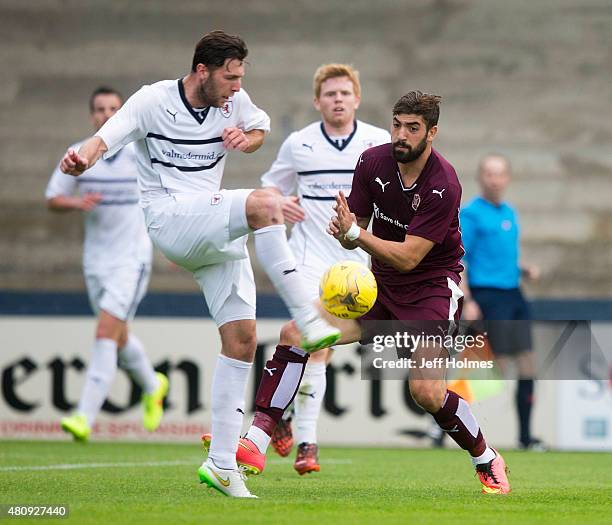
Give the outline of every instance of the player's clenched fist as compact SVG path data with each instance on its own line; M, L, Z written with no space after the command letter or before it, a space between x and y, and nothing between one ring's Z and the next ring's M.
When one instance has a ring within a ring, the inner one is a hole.
M222 134L225 149L232 150L244 151L249 148L250 142L244 131L239 128L232 127L228 128L225 128Z
M64 156L61 161L60 166L61 171L65 173L70 175L77 176L81 175L88 167L89 163L87 159L81 156L73 149L69 149Z

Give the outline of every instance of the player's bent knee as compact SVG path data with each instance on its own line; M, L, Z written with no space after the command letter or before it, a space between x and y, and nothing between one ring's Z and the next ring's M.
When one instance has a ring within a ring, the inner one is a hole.
M128 338L128 337L127 333L122 333L119 338L118 343L118 347L119 349L123 348L127 344Z
M289 322L285 323L281 329L280 336L279 344L283 345L294 346L299 346L301 338L300 333L296 326L294 320Z
M410 392L415 402L424 409L431 413L437 412L441 407L444 401L444 394L438 385L425 380L416 380L410 382Z
M220 331L222 342L222 354L230 358L252 363L256 350L257 340L254 322L249 322L237 321L225 324L220 327Z
M273 224L282 224L282 210L280 197L268 191L259 189L254 191L247 197L246 208L247 219L249 227L255 230Z
M247 362L253 362L256 351L256 340L251 341L235 342L230 345L223 345L222 354L232 359Z

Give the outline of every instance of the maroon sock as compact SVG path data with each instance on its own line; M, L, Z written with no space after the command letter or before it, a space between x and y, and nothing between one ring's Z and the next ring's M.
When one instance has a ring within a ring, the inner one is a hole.
M486 449L486 443L475 418L468 403L463 398L448 389L445 400L439 411L432 415L440 427L463 449L468 451L472 457L482 456Z
M267 361L262 376L255 400L256 410L253 421L253 425L259 428L270 436L285 410L293 400L300 384L309 355L298 348L284 345L277 345L276 350L271 360Z

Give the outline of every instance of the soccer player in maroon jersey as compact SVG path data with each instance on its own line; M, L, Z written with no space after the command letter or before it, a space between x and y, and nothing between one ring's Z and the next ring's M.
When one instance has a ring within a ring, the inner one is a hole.
M369 312L358 321L391 320L456 321L460 318L463 295L459 287L463 250L458 218L461 196L461 187L454 169L431 145L437 133L440 97L413 91L400 98L393 108L392 143L372 148L363 153L355 170L352 189L348 201L341 192L337 200L337 216L332 219L328 230L347 249L362 248L372 256L372 267L379 289L377 302ZM469 452L485 493L494 494L508 493L510 489L503 457L487 445L468 403L455 393L447 389L444 377L425 377L411 370L409 381L411 394L418 404L432 414L437 423L460 447ZM447 350L421 347L415 351L413 357L418 362L448 356ZM372 233L365 231L373 214ZM348 330L342 326L345 337Z
M461 312L462 294L459 285L463 251L458 217L461 195L461 187L454 169L431 145L437 133L440 97L413 91L400 98L393 108L392 143L371 148L362 154L355 169L351 194L347 200L341 191L337 198L336 217L332 218L328 230L346 249L362 248L372 256L372 268L378 284L378 299L371 311L359 320L328 319L342 331L341 344L362 340L367 321L403 320L416 321L458 321ZM409 384L412 396L461 447L470 453L485 494L504 494L510 491L504 460L498 452L488 446L468 403L455 393L447 389L443 369L433 376L419 369L410 371ZM267 443L275 425L282 415L284 403L289 403L297 389L304 366L288 342L297 329L293 323L287 323L281 333L281 340L273 359L267 362L256 398L256 412L249 433L240 441L236 460L251 473L262 472L266 457L257 442ZM421 347L414 351L412 358L418 363L448 356L446 348ZM365 230L373 216L372 233Z

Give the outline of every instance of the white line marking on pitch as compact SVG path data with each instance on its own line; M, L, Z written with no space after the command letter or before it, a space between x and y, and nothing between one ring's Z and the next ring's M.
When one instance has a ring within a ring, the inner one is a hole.
M70 470L77 469L100 468L138 467L176 466L179 465L189 465L195 463L192 461L186 461L169 461L147 462L140 463L138 462L114 463L98 463L66 464L46 465L18 466L0 467L0 471L34 471L57 470Z
M88 463L66 464L44 465L18 466L14 466L0 467L0 472L17 471L36 471L59 470L74 470L79 469L102 468L143 467L177 466L192 465L198 464L198 459L188 461L184 460L167 461L147 462L104 463ZM319 462L323 464L334 465L351 464L353 460L347 459L324 459ZM289 459L272 459L268 463L277 464L289 464L293 461Z

